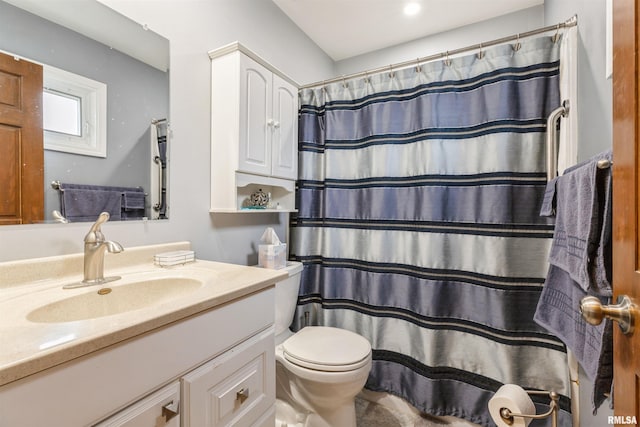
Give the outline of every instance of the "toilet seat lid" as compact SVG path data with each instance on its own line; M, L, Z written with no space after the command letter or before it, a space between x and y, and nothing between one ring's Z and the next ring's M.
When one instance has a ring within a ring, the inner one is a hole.
M347 330L331 327L312 326L304 328L282 343L284 356L289 362L302 367L320 371L343 372L357 369L367 364L371 350L371 346L368 340L357 334Z

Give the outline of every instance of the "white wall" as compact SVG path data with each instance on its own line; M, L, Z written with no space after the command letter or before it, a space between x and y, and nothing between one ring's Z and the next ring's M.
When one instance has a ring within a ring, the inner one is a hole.
M473 45L486 41L493 40L536 29L544 26L544 9L541 5L478 23L465 26L458 29L441 33L423 38L410 42L343 60L336 63L336 75L343 75L363 71L396 63L413 60L419 57L423 57Z
M545 19L546 25L551 25L569 18L574 15L578 15L578 112L579 118L578 133L579 137L578 154L579 160L587 159L592 156L611 147L612 143L612 80L605 77L606 70L605 51L606 26L605 17L605 0L545 0Z
M296 81L302 82L327 78L334 75L333 62L284 15L270 0L105 0L104 3L171 40L171 126L173 131L170 166L170 220L164 221L107 223L102 227L107 238L118 241L126 247L180 240L192 240L197 257L244 264L257 263L256 246L265 227L273 226L283 240L287 214L209 215L210 127L210 63L207 52L237 39ZM82 252L82 240L88 229L88 224L49 224L43 225L5 226L0 228L0 261Z

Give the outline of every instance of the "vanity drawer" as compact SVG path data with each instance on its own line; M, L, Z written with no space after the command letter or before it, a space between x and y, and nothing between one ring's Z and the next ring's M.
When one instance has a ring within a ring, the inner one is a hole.
M180 383L176 381L134 404L115 415L104 421L94 425L96 427L180 427Z
M273 327L272 327L241 344L184 376L182 380L183 403L185 408L184 419L184 426L247 426L251 426L266 412L273 408L275 401L275 369Z

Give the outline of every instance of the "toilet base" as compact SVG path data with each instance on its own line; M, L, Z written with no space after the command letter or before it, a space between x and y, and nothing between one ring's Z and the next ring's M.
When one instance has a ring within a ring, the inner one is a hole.
M361 391L365 384L371 369L372 359L371 346L365 339L353 333L328 327L307 327L275 347L276 371L276 427L356 427L355 397ZM340 364L319 363L313 359L317 353L327 356L325 349L315 349L315 353L309 356L307 344L315 344L312 339L325 337L323 343L337 335L342 338L331 348L338 349L328 356L329 363L343 352L342 347L358 348L357 356L347 360ZM294 361L311 365L301 365L285 358L285 345L291 345L299 353L287 353ZM302 359L298 358L300 350L305 355ZM299 340L294 343L289 340Z
M275 427L334 427L338 426L343 427L356 427L355 401L349 404L345 404L338 408L335 407L326 413L319 411L316 413L311 413L297 412L290 404L277 398L276 403L276 420Z

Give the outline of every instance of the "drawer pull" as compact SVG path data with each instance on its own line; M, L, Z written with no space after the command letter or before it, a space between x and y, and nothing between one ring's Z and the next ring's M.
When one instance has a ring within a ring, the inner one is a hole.
M174 403L174 401L172 401L162 407L162 415L165 419L165 423L169 421L176 416L179 415L179 402Z
M237 391L236 396L236 400L241 404L249 398L249 389L247 388L242 388L241 390Z

